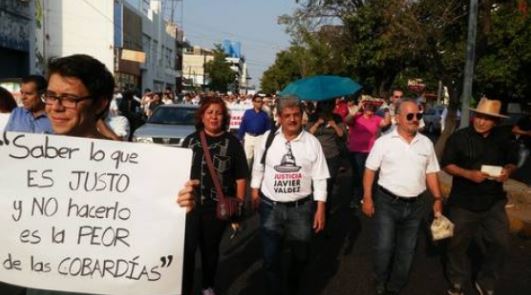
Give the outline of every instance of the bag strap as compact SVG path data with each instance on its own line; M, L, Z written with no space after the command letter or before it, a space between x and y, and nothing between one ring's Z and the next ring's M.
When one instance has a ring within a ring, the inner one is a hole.
M266 140L265 149L260 162L263 165L265 165L266 153L267 155L268 150L272 143L276 134L276 128L272 127L268 136Z
M206 161L211 177L212 180L216 189L218 200L222 202L224 201L224 197L220 182L214 167L211 156L209 151L205 133L203 132L205 131L200 131L199 136L200 134L200 138L201 146L203 150L204 157Z

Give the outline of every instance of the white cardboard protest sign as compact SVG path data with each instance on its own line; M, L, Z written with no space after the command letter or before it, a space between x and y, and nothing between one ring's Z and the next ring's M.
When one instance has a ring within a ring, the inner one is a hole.
M0 280L9 283L34 288L98 294L142 294L161 295L180 294L181 289L185 220L185 210L175 203L179 191L189 177L192 154L191 150L151 145L59 136L13 133L4 133L0 138L0 235Z
M230 114L230 119L229 128L232 129L239 129L244 114L247 109L251 109L253 107L252 104L233 104L228 106Z

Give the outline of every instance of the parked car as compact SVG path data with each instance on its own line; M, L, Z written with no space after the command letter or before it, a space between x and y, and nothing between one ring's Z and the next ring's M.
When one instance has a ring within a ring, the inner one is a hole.
M425 130L429 133L433 133L440 132L441 130L441 116L446 106L442 105L437 105L432 107L431 107L424 112L423 118L425 125Z
M184 138L195 131L195 114L198 108L196 105L178 105L171 104L167 105L161 105L155 109L153 114L144 125L140 126L133 134L133 142L154 143L177 147L183 146L182 145Z

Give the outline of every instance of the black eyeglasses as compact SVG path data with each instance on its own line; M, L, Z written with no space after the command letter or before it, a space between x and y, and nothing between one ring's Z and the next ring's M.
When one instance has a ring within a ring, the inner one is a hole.
M45 92L47 93L42 94L41 99L45 104L51 105L55 103L57 101L59 101L62 106L66 108L76 108L79 102L93 97L91 96L86 96L64 95L57 95L50 93Z
M412 121L415 116L417 120L421 120L423 116L423 113L409 113L406 115L406 119L409 121Z

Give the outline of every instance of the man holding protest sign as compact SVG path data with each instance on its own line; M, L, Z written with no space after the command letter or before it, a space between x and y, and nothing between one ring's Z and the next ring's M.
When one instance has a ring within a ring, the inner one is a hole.
M73 55L51 61L49 65L49 82L48 87L42 97L54 134L95 139L105 139L95 125L107 110L113 94L114 82L112 75L101 62L87 55ZM198 181L188 181L178 194L177 203L189 211L193 208L195 204L193 191ZM50 147L47 137L40 158L50 157L65 160L65 147L60 148ZM88 226L80 226L77 244L84 242L90 245L96 245L110 246L109 241L93 239L98 236L91 232L91 238L82 233ZM83 213L80 199L74 199L75 204L68 206L68 215L73 214L76 218L81 218ZM57 291L28 289L26 295L34 295L71 294ZM29 154L29 150L20 144L14 144L20 151L27 151L27 160L36 158L35 147ZM109 272L113 269L104 265L103 273L96 271L96 263L91 271L99 276ZM112 219L112 215L103 216L98 208L94 216L83 217ZM56 275L50 279L61 283L64 277ZM33 269L39 264L34 263L32 255L31 269L37 276L38 272ZM42 265L43 275L50 268L49 263ZM12 142L24 140L24 135L15 136ZM128 215L118 215L118 219L127 220L130 216L130 210ZM70 150L68 157L76 156L76 148ZM128 243L127 236L122 236L121 241L124 245ZM67 257L61 261L60 265L69 258L73 262L78 257ZM99 207L112 212L113 208L101 206ZM58 269L60 275L68 274L64 270ZM20 240L29 238L21 233ZM167 267L171 264L171 256L168 257ZM92 231L102 227L90 226ZM5 135L3 139L7 147L8 143ZM28 173L28 183L33 179ZM52 151L56 153L53 157L49 155ZM166 262L164 260L161 267L165 266ZM119 162L115 162L118 169ZM116 228L116 232L123 228ZM152 267L150 275L154 273ZM60 235L53 236L52 240ZM133 157L131 163L135 163ZM71 185L70 190L74 191ZM92 150L90 156L93 157ZM141 212L145 214L150 212Z

